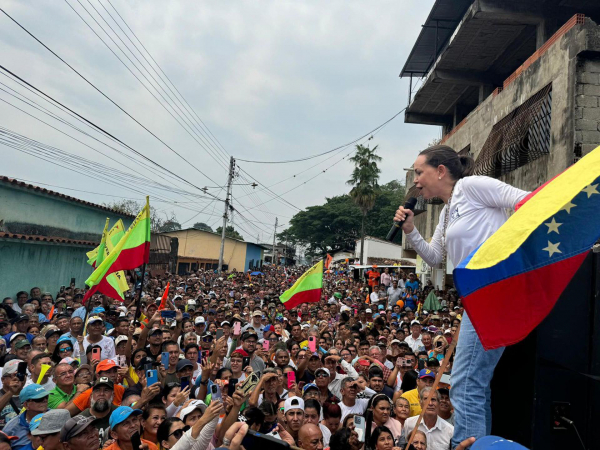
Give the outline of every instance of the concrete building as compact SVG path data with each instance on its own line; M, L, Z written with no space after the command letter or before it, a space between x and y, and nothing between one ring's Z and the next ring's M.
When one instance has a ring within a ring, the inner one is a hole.
M290 266L296 264L296 250L294 246L286 245L278 242L275 246L276 257L279 265L283 265ZM264 256L264 262L272 265L273 257L273 244L266 243L262 243L261 246L265 249Z
M87 263L86 253L99 244L106 219L110 218L111 225L121 218L127 227L131 224L134 217L118 213L108 208L6 177L0 175L0 296L13 296L20 290L29 290L35 286L54 295L59 291L60 286L67 285L74 279L77 287L84 288L84 282L93 270Z
M364 241L365 245L364 258L364 264L383 264L386 260L388 264L400 263L401 260L404 259L402 246L391 242L369 236L365 236ZM357 262L360 257L361 249L361 241L359 238L356 242L355 250L353 255Z
M182 275L187 272L202 269L216 269L218 266L221 241L221 234L192 228L181 230L161 233L161 235L177 238L178 242L178 248L177 273ZM260 245L233 238L225 238L223 269L229 270L245 271L261 267L264 259L263 254L265 248Z
M476 174L492 176L524 190L533 190L564 170L600 143L600 27L595 24L600 18L600 1L528 0L517 2L501 0L436 0L400 75L411 79L411 90L405 117L407 123L438 125L442 131L441 143L451 146L458 152L472 155L476 162ZM426 202L420 197L416 210L415 224L425 239L430 239L437 225L442 203L436 199ZM453 268L449 265L444 273L438 268L430 268L417 264L437 286L452 284L451 275ZM419 195L413 184L413 173L408 171L406 181L408 197ZM416 93L411 91L416 77L423 79ZM404 250L415 257L414 251L404 239Z

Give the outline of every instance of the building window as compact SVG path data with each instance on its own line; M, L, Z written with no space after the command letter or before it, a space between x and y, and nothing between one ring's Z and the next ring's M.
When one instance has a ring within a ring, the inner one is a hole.
M492 129L476 161L475 174L480 175L485 175L497 178L550 153L550 139L552 94L551 83L539 91L497 123Z

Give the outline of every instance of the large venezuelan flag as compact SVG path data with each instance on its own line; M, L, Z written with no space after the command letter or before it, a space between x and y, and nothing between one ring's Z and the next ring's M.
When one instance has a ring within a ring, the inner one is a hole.
M600 235L600 146L532 194L507 221L504 225L460 263L454 271L454 281L470 319L485 349L492 349L516 343L524 338L548 315Z
M98 291L115 298L103 289L108 288L106 278L110 274L123 270L130 270L138 267L149 261L150 243L150 210L148 197L146 198L146 204L119 242L97 267L86 281L86 284L91 288L86 294L83 301L85 302L89 297Z
M287 310L291 309L303 303L318 302L321 297L323 282L323 260L321 260L302 275L294 284L291 288L287 290L280 296L280 300L284 305Z

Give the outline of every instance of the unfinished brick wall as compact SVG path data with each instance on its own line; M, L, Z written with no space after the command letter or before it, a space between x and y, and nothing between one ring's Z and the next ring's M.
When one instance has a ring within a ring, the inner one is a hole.
M585 155L600 145L600 56L596 57L581 57L577 65L577 78L575 112L575 143L576 147L581 149L581 156Z

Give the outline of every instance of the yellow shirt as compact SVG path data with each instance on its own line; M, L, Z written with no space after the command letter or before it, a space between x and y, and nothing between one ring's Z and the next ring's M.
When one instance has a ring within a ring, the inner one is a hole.
M420 405L418 389L414 389L406 392L401 395L401 397L407 399L410 404L410 416L419 416L422 410Z

